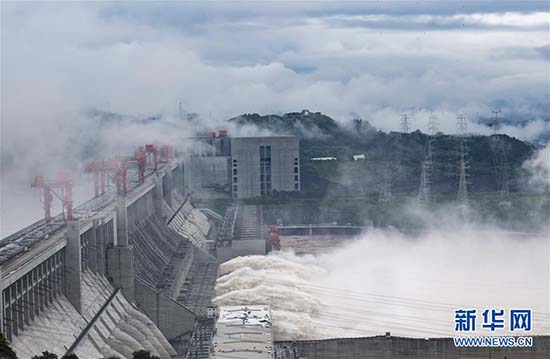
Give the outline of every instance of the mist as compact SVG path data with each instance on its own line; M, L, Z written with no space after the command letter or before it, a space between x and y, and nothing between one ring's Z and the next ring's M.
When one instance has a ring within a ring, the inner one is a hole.
M547 143L546 145L535 152L531 158L524 162L523 169L527 172L529 188L529 190L542 192L548 190L550 186L550 143Z
M290 249L265 256L239 257L222 264L216 288L215 304L268 304L272 306L275 340L315 339L380 335L390 331L392 335L411 337L454 337L454 310L461 308L476 308L479 316L485 309L529 308L533 310L533 334L547 334L550 330L550 245L548 228L542 233L502 232L498 226L469 221L465 222L460 210L449 206L443 212L430 214L419 208L409 210L424 213L429 228L419 233L407 234L390 229L370 229L343 247L319 256L296 256ZM491 333L481 328L482 320L478 316L477 333ZM499 333L509 333L507 328Z

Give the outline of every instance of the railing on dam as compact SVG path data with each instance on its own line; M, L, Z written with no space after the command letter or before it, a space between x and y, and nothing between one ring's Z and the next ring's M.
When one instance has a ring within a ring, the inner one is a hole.
M328 234L337 235L356 235L361 233L369 228L365 226L342 225L332 224L295 224L297 225L277 226L278 231L282 235L330 235Z
M22 252L27 251L41 241L47 239L65 228L65 219L61 213L53 217L51 223L46 223L43 219L35 222L28 226L4 238L0 239L0 265L19 255ZM74 208L75 216L83 220L94 216L103 211L114 203L116 195L113 191L108 191L104 194L90 199L82 203ZM136 198L136 193L131 193L143 189L144 183L134 181L129 184L128 191L128 206L131 206ZM150 181L155 172L150 172L144 177ZM159 170L173 167L171 163L160 168ZM148 187L153 186L149 182ZM142 194L137 193L138 197Z

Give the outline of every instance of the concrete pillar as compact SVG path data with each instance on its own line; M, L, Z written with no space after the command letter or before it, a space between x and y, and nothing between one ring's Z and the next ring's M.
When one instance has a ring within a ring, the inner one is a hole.
M166 186L163 190L163 196L166 201L171 208L172 204L172 199L173 179L173 174L171 169L168 169L165 173L165 178L166 178L165 182Z
M118 246L128 246L128 228L127 221L128 223L127 213L126 200L126 196L118 196L116 204L116 231L117 235L115 245Z
M92 227L89 231L88 238L88 266L93 273L97 273L97 233L98 221L93 219L92 223Z
M153 194L154 205L155 213L160 216L162 217L163 207L163 193L162 178L162 174L158 172L156 173L155 182L155 186Z
M115 247L110 249L108 257L109 265L109 275L112 279L116 288L121 288L123 294L129 302L134 302L134 261L133 246L129 245L128 237L126 196L118 196L116 208L116 232L117 238Z
M184 179L184 164L183 160L178 163L177 171L178 175L179 176L177 176L175 188L179 190L182 194L183 193L185 192Z
M114 286L121 289L124 296L130 302L134 302L134 259L133 246L116 246L116 247L109 249L109 276L112 278Z
M192 177L191 178L192 170L192 160L191 158L188 154L181 163L182 163L183 173L183 189L182 193L185 195L186 193L191 191Z
M2 270L0 266L0 333L2 333L5 337L7 336L5 332L4 323L4 302L3 297L4 299L3 292L4 288L3 287Z
M67 229L66 234L67 244L65 249L66 273L66 291L67 297L71 304L74 306L78 313L81 313L81 274L82 270L81 253L80 224L79 220L67 220Z
M97 223L96 232L96 272L101 275L106 275L106 231L105 221L103 218L94 223L95 227Z

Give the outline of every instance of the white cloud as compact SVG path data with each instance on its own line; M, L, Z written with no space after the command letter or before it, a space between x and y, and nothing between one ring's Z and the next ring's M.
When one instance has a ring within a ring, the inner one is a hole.
M523 167L527 172L529 176L528 181L532 191L542 190L542 191L550 189L550 142L546 146L537 151L533 156L524 163Z

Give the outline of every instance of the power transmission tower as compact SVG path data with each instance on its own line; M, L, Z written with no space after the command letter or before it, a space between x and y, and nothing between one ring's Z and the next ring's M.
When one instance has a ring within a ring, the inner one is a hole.
M462 204L467 204L468 200L468 194L467 183L468 185L467 176L467 172L468 166L466 160L466 150L463 137L460 142L459 157L460 155L459 165L459 187L457 197L457 201Z
M436 116L432 114L428 121L428 126L430 134L428 138L427 149L425 158L421 165L421 171L420 186L418 194L418 200L427 202L431 200L431 187L433 171L433 144L435 139L434 137L437 132L437 126L438 124Z
M457 117L457 129L459 141L459 185L457 197L457 201L461 204L466 205L468 202L468 176L467 171L469 167L466 160L467 152L465 141L465 137L467 128L466 127L467 125L465 116L460 113Z
M497 141L496 156L496 170L497 188L499 200L498 205L502 207L511 207L510 194L510 180L511 178L510 167L507 156L508 150L507 146L503 138L499 137Z
M405 134L408 134L410 129L409 128L409 122L410 116L407 114L405 113L401 115L401 132Z
M382 195L380 199L381 202L391 202L393 198L392 189L395 182L401 178L401 166L403 151L403 134L409 133L409 123L408 121L410 117L408 114L401 114L401 134L398 134L395 139L395 150L393 158L388 160L383 172L383 181Z
M494 116L493 119L492 127L493 127L494 134L497 134L499 131L501 127L499 116L499 115L501 112L501 110L499 109L493 109L492 112Z
M381 202L385 203L389 203L391 202L393 198L392 191L392 176L391 163L390 165L389 163L385 165L383 172L383 181L382 195L380 199Z
M498 204L502 207L508 207L511 205L510 196L510 192L511 172L508 160L508 149L504 136L500 135L495 136L494 153L495 154L494 159L497 189L498 193ZM492 112L494 116L492 126L493 126L494 134L497 135L501 128L500 117L501 109L494 109Z
M395 136L394 143L395 145L393 154L387 153L388 157L384 166L383 173L383 184L380 198L380 202L390 203L393 199L392 189L393 189L394 182L398 181L401 177L401 171L402 143L402 138L403 134L398 134Z
M458 136L460 136L462 137L466 135L467 131L467 124L466 117L462 114L458 114L457 117L457 130Z
M421 175L420 186L418 194L418 200L425 202L429 202L431 198L431 164L427 160L423 160L421 167Z
M439 122L437 116L433 114L431 114L428 121L428 131L430 135L430 136L434 136L437 134Z

